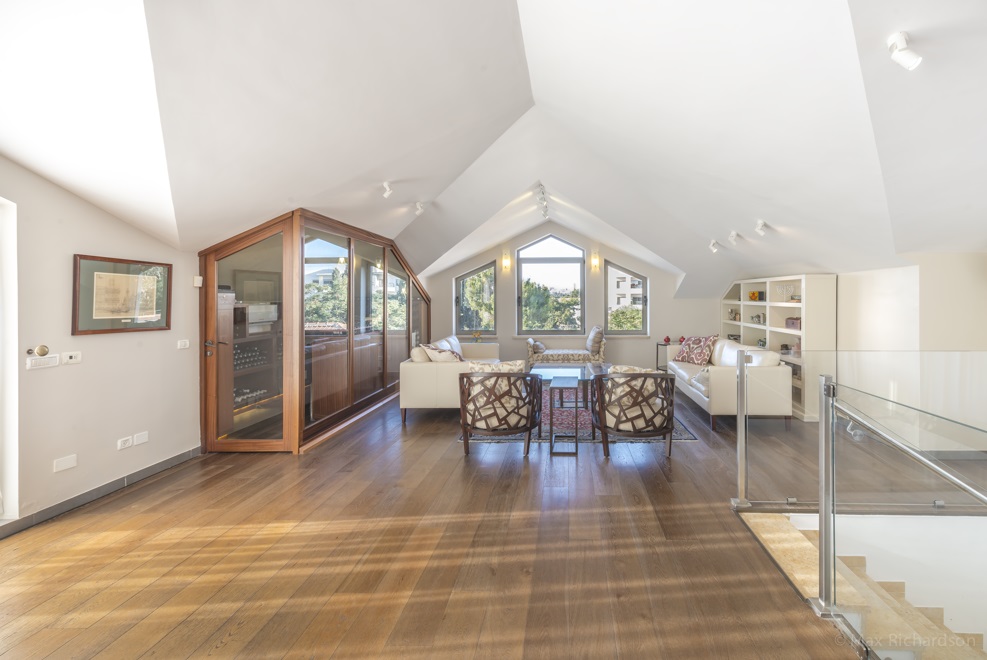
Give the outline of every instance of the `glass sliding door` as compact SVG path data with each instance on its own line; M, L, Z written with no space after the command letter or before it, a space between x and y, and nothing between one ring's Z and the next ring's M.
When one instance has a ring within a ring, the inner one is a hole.
M386 387L399 381L399 364L409 358L409 286L410 278L392 249L388 251L388 268L386 288L387 294L387 362Z
M303 401L305 408L304 424L308 427L348 408L352 403L350 395L349 314L350 310L349 239L306 224L303 236L303 316L305 371Z
M384 388L383 370L384 366L384 272L383 267L384 251L383 247L354 239L353 278L353 324L353 398L354 404Z
M249 450L251 444L265 443L264 449L284 449L275 445L268 447L272 441L284 441L283 322L282 278L283 274L283 234L277 233L216 261L215 324L213 337L205 341L205 356L215 364L215 435L213 451L233 443Z
M417 285L411 287L411 333L410 340L412 348L430 340L429 325L429 303Z

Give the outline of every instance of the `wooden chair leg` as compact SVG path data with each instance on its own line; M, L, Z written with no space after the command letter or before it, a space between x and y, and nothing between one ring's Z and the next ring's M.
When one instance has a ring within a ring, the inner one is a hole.
M462 426L463 441L464 447L464 451L465 455L469 456L469 432L467 426Z
M524 452L524 457L529 455L531 439L531 430L529 429L526 435L526 438Z
M716 417L715 415L710 415L710 429L715 431Z
M666 435L666 457L670 457L671 453L672 439L672 434L670 433Z
M609 457L610 455L608 436L607 430L601 428L600 430L601 434L603 447L604 457Z
M401 415L402 425L406 424L407 413L407 409L405 408L401 408Z

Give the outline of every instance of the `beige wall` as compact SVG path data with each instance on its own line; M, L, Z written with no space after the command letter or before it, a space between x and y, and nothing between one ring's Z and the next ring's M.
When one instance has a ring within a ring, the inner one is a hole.
M198 290L191 285L199 266L196 255L175 250L46 180L0 156L0 196L16 204L18 277L19 283L17 370L18 384L19 516L27 515L199 446L198 401ZM72 274L74 253L172 263L172 330L84 336L71 336ZM27 371L25 367L26 348L46 343L53 352L82 351L82 364ZM150 442L118 452L117 439L147 430ZM53 474L53 460L76 453L79 467ZM191 349L176 350L177 339L190 339Z
M454 281L456 277L493 261L497 262L497 339L500 344L501 359L516 359L527 357L526 336L518 336L516 329L516 249L548 235L552 234L585 250L587 261L586 290L586 330L597 324L603 326L605 317L604 302L603 261L608 260L649 277L649 309L650 337L607 336L606 358L609 362L651 366L655 364L656 342L666 336L709 334L717 332L718 301L707 299L678 300L672 297L676 287L677 277L549 221L535 229L513 238L498 247L476 255L458 265L427 278L423 282L432 299L432 339L438 339L453 332ZM585 347L585 337L548 336L542 339L550 348ZM511 271L505 272L501 266L501 256L506 249L512 257ZM600 266L595 272L590 268L589 257L594 249L599 250ZM464 336L463 341L472 339Z

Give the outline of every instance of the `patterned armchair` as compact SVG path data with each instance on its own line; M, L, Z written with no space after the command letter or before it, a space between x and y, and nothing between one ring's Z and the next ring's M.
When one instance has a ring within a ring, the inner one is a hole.
M544 344L531 338L527 339L527 367L529 371L534 363L559 363L580 364L589 362L598 363L605 363L605 347L606 341L602 327L594 326L588 334L585 348L575 348L547 349Z
M542 402L542 380L540 375L521 373L470 372L459 375L461 422L465 455L469 455L469 440L471 435L489 436L526 434L524 456L529 454L532 430L538 428L540 434Z
M666 456L670 456L674 423L674 396L675 378L673 374L649 372L632 367L612 367L609 373L595 376L592 383L592 423L594 441L596 432L600 430L602 437L604 456L609 457L609 433L626 437L649 437L664 436L666 440Z

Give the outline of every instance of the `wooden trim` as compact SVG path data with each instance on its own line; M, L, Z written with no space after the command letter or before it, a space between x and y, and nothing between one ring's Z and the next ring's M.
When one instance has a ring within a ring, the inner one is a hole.
M282 356L282 381L284 422L283 437L286 444L285 448L295 454L299 451L303 426L304 411L303 398L304 350L302 308L302 243L300 214L295 211L290 222L285 222L283 242L282 287L284 322L282 336L283 347Z
M233 253L259 240L254 237L266 233L270 235L277 232L269 232L271 227L282 227L286 221L293 217L293 212L288 212L262 224L204 249L197 253L200 257L212 252L221 253L225 255ZM242 244L241 247L228 251L229 245Z
M198 342L195 346L199 356L200 426L200 448L203 454L207 452L206 440L208 431L208 424L206 400L207 387L206 366L207 362L204 358L203 348L207 335L207 316L209 312L207 301L207 292L214 289L209 288L210 278L206 277L208 257L199 256L199 275L203 277L203 282L200 288L198 305L199 309L199 329ZM215 307L210 311L215 314ZM214 284L215 275L211 279Z

